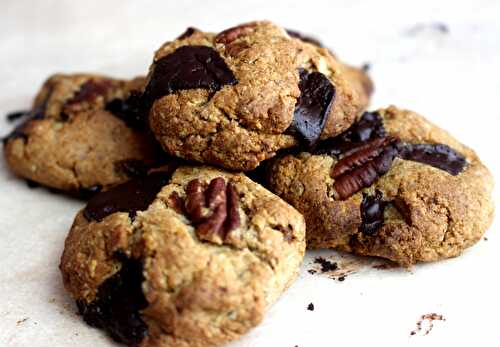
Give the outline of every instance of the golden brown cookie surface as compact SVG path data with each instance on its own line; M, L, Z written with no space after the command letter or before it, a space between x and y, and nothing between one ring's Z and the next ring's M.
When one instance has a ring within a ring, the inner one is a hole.
M134 129L117 116L106 110L106 105L111 101L126 98L132 90L139 90L143 87L144 79L140 77L130 81L119 80L97 75L82 74L64 75L60 74L53 76L46 81L35 99L32 109L27 117L5 140L4 153L6 160L10 167L17 175L41 184L64 191L79 192L87 190L94 190L124 182L130 178L130 173L150 164L156 160L156 145L153 136L145 132Z
M148 78L148 85L145 91L146 104L150 107L149 122L152 130L161 144L168 153L183 158L243 171L253 169L262 161L275 155L276 151L294 146L299 142L314 145L321 137L328 137L339 133L348 128L354 119L366 105L368 98L358 79L360 75L351 73L348 67L336 60L327 49L290 37L284 29L269 22L253 22L234 27L215 35L193 30L174 41L164 44L156 53Z
M237 338L259 323L267 309L291 283L295 279L305 251L305 226L303 218L297 211L273 194L241 174L232 174L206 167L181 167L171 175L161 172L150 174L146 180L133 180L95 196L77 216L66 240L60 267L66 288L77 302L84 319L90 324L105 329L114 339L131 345L150 346L217 346Z
M305 152L276 159L269 172L270 188L304 214L308 229L307 238L309 248L335 248L364 255L385 257L406 266L422 261L431 261L459 255L463 250L478 241L492 221L493 205L491 195L493 184L492 176L474 152L457 141L447 133L414 112L398 109L392 106L373 113L367 113L347 132L336 138L327 140L319 145L315 154Z

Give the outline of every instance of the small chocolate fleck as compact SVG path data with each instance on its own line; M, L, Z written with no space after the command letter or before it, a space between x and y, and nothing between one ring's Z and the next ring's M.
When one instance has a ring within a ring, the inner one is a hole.
M363 200L360 206L361 219L362 221L359 227L359 231L366 235L371 236L375 235L376 233L384 223L384 212L387 202L382 200L383 196L382 192L377 189L374 195L369 195L363 192Z
M7 121L9 122L13 122L17 120L25 117L31 115L31 110L22 110L24 111L20 111L12 112L6 115Z
M345 275L338 277L338 279L337 280L341 282L345 280L346 276Z
M188 38L193 35L196 31L200 31L199 30L193 27L189 27L176 39L178 40L182 40Z
M39 183L32 180L26 179L26 183L29 188L32 189L40 187L40 184Z
M64 107L69 106L83 102L90 102L94 100L98 97L106 94L111 86L110 81L106 80L98 80L90 79L81 85L79 90L74 94L74 96L65 103Z
M220 90L224 85L235 85L237 81L234 75L218 52L212 48L207 46L182 46L170 54L156 61L148 84L145 89L144 96L146 104L150 107L157 99L180 90L196 89L200 88L209 90L213 92Z
M107 216L116 212L128 212L132 219L137 212L147 209L163 186L167 184L171 176L164 172L154 172L147 176L134 179L105 191L94 196L88 203L84 210L83 214L89 221L92 220L100 221Z
M467 164L467 161L465 157L448 146L443 144L404 144L399 151L399 155L402 159L414 161L426 164L445 171L453 175L457 175L463 171Z
M304 42L313 44L319 47L324 47L324 46L321 41L309 35L304 34L298 31L290 29L286 29L287 34L291 37L298 39Z
M143 270L143 266L140 260L125 258L123 255L121 261L122 265L120 271L109 278L99 286L98 292L96 298L93 302L88 303L84 300L78 300L77 305L79 313L88 325L105 330L109 334L111 338L117 342L126 344L130 346L138 346L143 339L148 333L148 327L141 317L140 311L146 308L148 304L144 296L142 289L142 282L144 281Z
M338 269L338 265L336 262L332 262L328 260L321 257L316 257L314 261L316 263L321 265L321 272L327 272L334 271Z
M367 62L363 64L361 68L364 72L369 72L371 70L372 66L372 64L368 62Z
M311 303L307 306L307 310L312 311L314 311L315 308L313 303Z
M292 134L296 135L303 144L308 148L314 147L318 141L329 117L331 108L335 100L336 92L335 87L326 76L319 72L314 72L310 73L303 69L299 69L300 80L299 87L301 94L296 103L293 122L287 131Z

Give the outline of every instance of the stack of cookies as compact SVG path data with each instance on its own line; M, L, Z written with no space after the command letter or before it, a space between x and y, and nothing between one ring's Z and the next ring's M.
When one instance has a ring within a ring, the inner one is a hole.
M77 214L66 241L60 267L65 287L76 301L80 314L88 324L105 330L115 340L130 346L181 347L220 346L241 336L259 323L269 308L296 278L306 249L332 248L357 254L381 257L405 266L456 256L479 240L492 221L492 176L473 151L418 114L392 106L372 112L366 112L373 85L365 70L346 65L317 41L266 21L242 24L213 35L193 28L157 49L147 76L128 80L85 74L51 76L44 84L29 111L10 115L21 123L4 139L4 155L12 171L21 177L56 190L88 199L86 207Z

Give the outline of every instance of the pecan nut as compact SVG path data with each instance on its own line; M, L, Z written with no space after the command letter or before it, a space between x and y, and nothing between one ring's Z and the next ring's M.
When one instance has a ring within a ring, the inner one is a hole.
M335 164L331 169L330 176L335 179L333 186L337 199L344 200L348 198L360 190L369 186L373 183L390 169L392 162L398 153L398 139L391 137L377 138L354 148L346 152L344 157Z
M169 204L176 212L186 214L195 226L197 236L202 240L218 244L224 244L229 233L240 226L239 203L239 197L232 183L226 183L222 177L218 177L211 180L208 186L197 179L190 181L186 188L186 197L183 201L176 191L169 196Z

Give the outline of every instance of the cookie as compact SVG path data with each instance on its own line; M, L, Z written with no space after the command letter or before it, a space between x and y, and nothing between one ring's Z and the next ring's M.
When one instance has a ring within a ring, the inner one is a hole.
M269 22L264 21L244 24L224 31L216 35L191 29L172 42L167 42L156 52L142 99L143 107L149 111L149 125L166 152L177 157L220 166L229 169L248 171L254 169L262 161L275 155L278 150L295 146L300 143L308 147L313 147L321 137L328 137L338 134L347 129L366 105L369 95L361 95L366 91L358 87L363 83L356 80L359 76L353 73L326 49L289 36L285 30Z
M416 113L391 106L373 113L366 113L347 131L341 135L321 142L314 151L288 154L275 160L269 164L267 176L269 188L304 214L307 226L307 240L309 248L334 248L363 255L383 257L405 266L457 256L466 248L477 242L491 223L493 214L492 190L493 182L491 174L472 150L460 143L447 133Z
M133 90L141 90L144 85L144 78L139 78L129 81L119 80L97 75L80 74L66 75L59 74L51 77L45 82L35 99L31 111L17 115L25 118L4 140L4 156L11 170L19 176L52 188L78 194L92 192L123 182L157 161L158 146L153 136L145 130L137 130L133 119L120 118L123 112L112 113L109 109L119 109L121 99L127 98Z
M192 167L182 166L173 173L159 171L153 172L144 179L135 179L94 196L76 217L66 241L60 267L65 287L76 301L80 313L88 324L105 330L114 340L133 346L218 346L237 338L259 323L265 312L296 277L305 252L305 223L301 214L279 198L242 174L233 174L206 167Z

